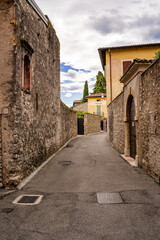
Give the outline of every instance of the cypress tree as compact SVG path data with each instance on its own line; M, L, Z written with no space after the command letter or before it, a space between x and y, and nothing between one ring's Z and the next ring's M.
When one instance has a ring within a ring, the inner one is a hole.
M85 96L89 95L88 87L88 83L86 80L84 86L83 96L82 103L89 101L85 98Z
M94 84L93 94L98 93L106 93L106 79L104 77L102 72L100 71L98 71L98 73L96 77L97 80L96 81L95 86Z

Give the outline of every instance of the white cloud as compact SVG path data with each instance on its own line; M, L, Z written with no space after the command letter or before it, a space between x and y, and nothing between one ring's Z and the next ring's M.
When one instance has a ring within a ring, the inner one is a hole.
M93 79L96 76L97 72L98 71L93 70L95 71L90 72L86 72L79 70L78 72L75 70L69 69L68 72L62 72L61 75L61 81L62 83L67 80L70 81L76 82L74 83L76 84L78 82L83 82L83 83L87 80L89 83L92 77Z
M159 18L160 0L153 0L152 2L144 0L135 0L131 1L125 0L120 1L114 0L108 0L106 5L106 0L80 0L82 1L76 0L48 0L44 1L40 0L36 0L37 4L41 7L42 11L49 16L54 26L61 43L61 62L67 62L75 67L75 68L93 70L91 69L101 70L101 65L97 50L100 47L116 45L119 41L123 44L131 43L148 42L155 40L160 41L160 37L156 32L157 27L156 22L159 23ZM153 38L152 37L151 24L154 28L155 33ZM146 33L146 28L148 28L147 36L143 34ZM151 21L154 19L154 27Z
M93 87L95 82L97 71L93 70L95 71L89 72L85 72L80 70L77 72L76 70L70 69L69 68L68 72L62 72L61 75L61 91L66 92L73 93L78 92L83 93L84 85L84 84L86 80L88 81L89 91L90 92L92 92Z
M77 93L81 92L82 93L83 92L84 84L82 83L76 83L76 85L73 81L73 83L65 84L61 84L61 90L62 92Z
M64 97L67 97L68 98L72 96L72 93L68 93L70 92L66 93Z
M77 69L83 69L90 70L90 73L85 73L81 71L77 72L73 70L69 70L68 73L61 73L62 90L66 89L66 91L78 91L82 92L84 80L88 80L90 85L91 80L90 79L96 75L98 71L102 69L97 49L101 47L120 45L154 42L160 42L159 26L160 24L159 16L160 2L159 0L153 0L152 2L148 0L108 0L106 3L106 0L63 0L35 0L45 14L47 14L51 20L59 38L61 45L61 62L67 63ZM64 84L66 80L71 81L70 83Z

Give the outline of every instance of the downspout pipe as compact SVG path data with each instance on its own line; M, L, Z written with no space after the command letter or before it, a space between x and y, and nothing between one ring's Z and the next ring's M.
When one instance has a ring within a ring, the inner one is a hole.
M110 49L108 50L109 54L110 68L110 102L112 102L112 63L111 59L112 61L111 56L111 50Z

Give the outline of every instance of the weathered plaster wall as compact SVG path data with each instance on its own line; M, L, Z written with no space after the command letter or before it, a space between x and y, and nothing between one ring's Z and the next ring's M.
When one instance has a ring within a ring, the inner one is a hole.
M89 114L85 114L84 117L84 135L87 135L88 134L100 132L100 116Z
M106 118L107 116L107 110L106 101L106 97L102 98L88 98L88 112L93 114L97 114L97 105L102 107L100 107L101 109L101 116Z
M0 2L0 18L1 22L0 35L1 61L1 75L0 106L2 117L2 154L3 182L4 186L11 186L15 187L21 180L27 176L37 167L50 156L71 137L77 135L76 123L77 125L76 113L72 112L60 102L60 46L56 33L51 24L47 26L28 3L27 1L21 0L11 1L5 0ZM31 64L31 91L27 92L24 88L22 71L24 47L22 43L25 41L33 50L33 53L30 58Z
M115 148L121 153L125 152L124 151L124 145L125 141L124 134L124 93L121 93L118 97L114 99L114 101L108 105L107 110L108 115L107 120L107 138L108 140L113 146Z
M150 174L154 177L157 182L160 182L160 60L159 60L151 66L142 74L142 78L140 82L140 142L141 150L140 154L141 162L141 166Z

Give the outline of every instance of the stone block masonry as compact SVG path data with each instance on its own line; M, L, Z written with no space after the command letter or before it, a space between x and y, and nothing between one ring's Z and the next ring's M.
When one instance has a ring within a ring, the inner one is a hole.
M77 136L77 115L76 111L69 109L62 101L61 104L61 115L60 122L61 120L60 129L60 139L58 141L60 145L59 147L60 147L66 143L70 138Z
M125 141L124 132L124 94L123 92L115 98L108 106L107 111L108 118L107 119L107 138L108 140L113 146L115 148L121 153L125 152L124 151L124 145Z
M100 116L95 115L91 114L84 114L84 135L87 135L88 134L100 132Z
M1 139L0 158L2 155L2 160L0 160L0 180L2 178L4 187L15 187L22 179L26 177L36 168L68 140L77 134L76 123L77 125L76 113L70 110L61 103L60 98L60 44L55 31L47 16L45 20L38 13L28 1L11 0L0 1L0 19L1 23L0 34L0 92L0 108L1 124L0 139Z
M160 184L160 60L158 60L150 66L142 75L140 83L140 144L141 148L140 155L140 165Z

